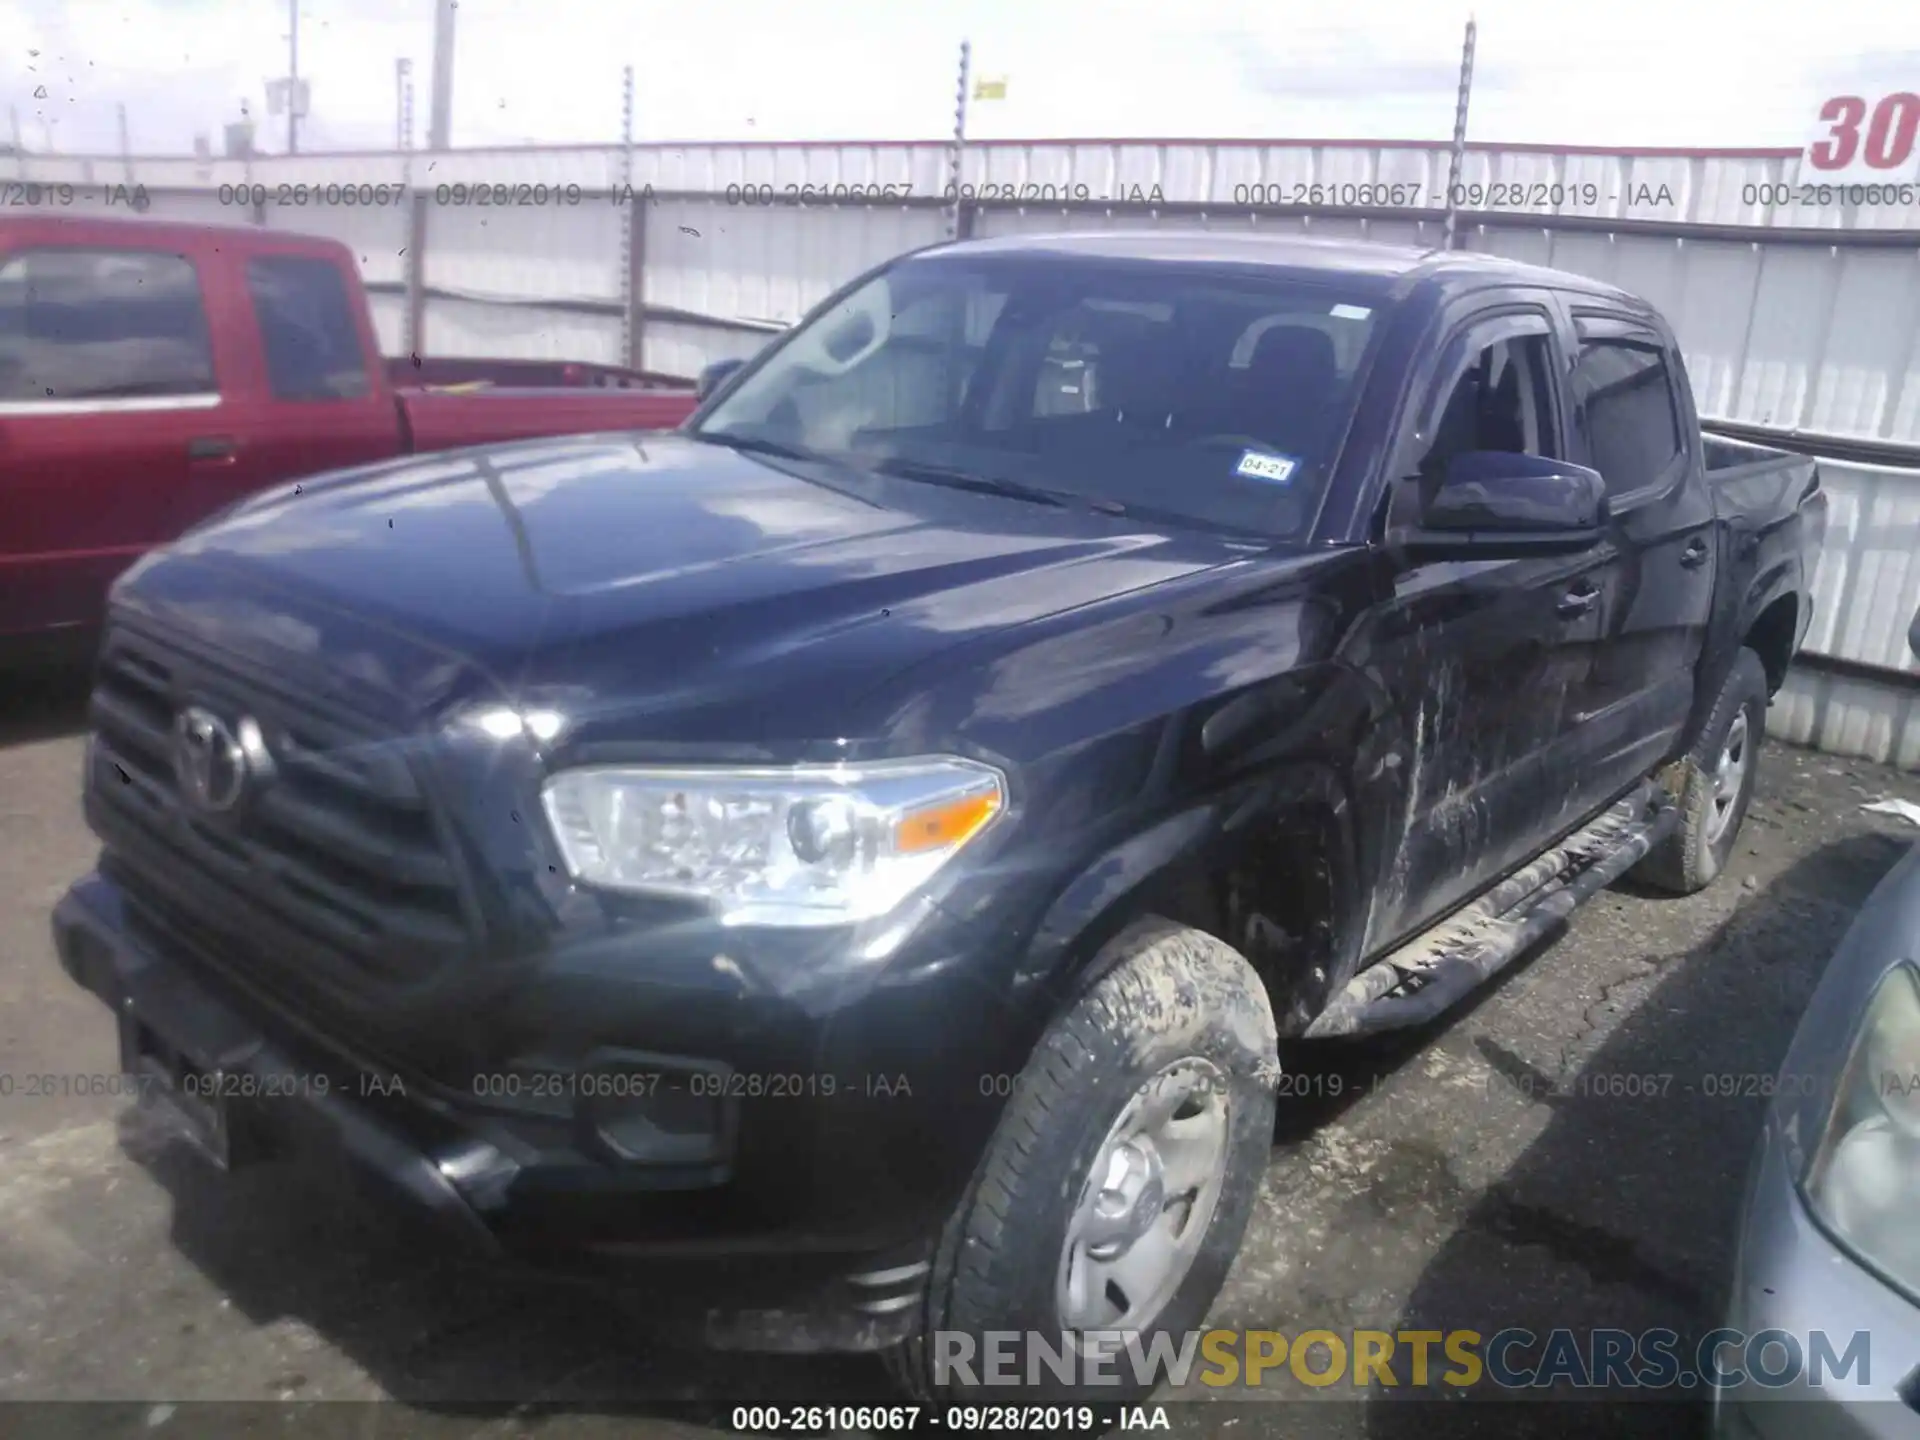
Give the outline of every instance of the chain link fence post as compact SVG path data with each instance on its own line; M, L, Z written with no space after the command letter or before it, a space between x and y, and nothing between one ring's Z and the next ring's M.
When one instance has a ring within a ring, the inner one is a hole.
M1461 182L1476 38L1476 22L1471 15L1466 26L1461 65L1447 187L1443 248L1450 250L1457 248L1457 195Z
M963 40L960 46L958 80L956 93L953 138L950 152L949 197L947 233L949 239L966 238L971 230L971 209L963 200L962 184L966 139L966 121L970 68L970 42Z

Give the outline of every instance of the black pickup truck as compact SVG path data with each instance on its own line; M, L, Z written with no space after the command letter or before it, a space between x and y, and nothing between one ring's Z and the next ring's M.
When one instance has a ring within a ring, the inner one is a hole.
M116 585L93 693L85 808L104 850L53 916L62 964L116 1014L125 1066L192 1137L228 1164L307 1145L345 1157L475 1254L598 1276L634 1276L692 1304L718 1345L879 1350L922 1393L966 1388L939 1368L940 1334L1182 1331L1199 1323L1238 1247L1271 1146L1280 1042L1424 1024L1470 993L1627 869L1677 893L1708 884L1729 855L1751 793L1767 706L1804 634L1826 503L1810 460L1702 436L1674 335L1649 305L1601 283L1483 256L1256 237L1156 233L964 242L907 255L859 278L710 393L681 431L526 442L368 466L247 500L140 563Z

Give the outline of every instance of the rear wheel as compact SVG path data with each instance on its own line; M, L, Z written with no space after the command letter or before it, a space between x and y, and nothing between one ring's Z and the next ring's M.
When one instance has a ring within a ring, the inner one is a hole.
M1162 1331L1174 1339L1199 1324L1220 1288L1248 1223L1271 1146L1277 1066L1274 1021L1261 980L1236 950L1203 933L1151 918L1121 931L1099 959L1111 968L1045 1033L939 1246L918 1334L886 1356L893 1378L923 1401L1021 1399L1125 1404L1152 1391L1153 1376L1137 1377L1124 1351L1100 1373L1107 1383L1077 1384L1092 1332L1137 1332L1143 1355ZM989 1377L997 1354L1022 1382L1016 1390L994 1385ZM989 1332L1018 1332L1013 1350L989 1349ZM1034 1342L1046 1347L1035 1385L1027 1384Z
M1644 858L1632 873L1637 877L1676 894L1691 894L1714 881L1732 853L1754 789L1768 699L1765 666L1751 649L1740 650L1693 751L1675 768L1682 779L1676 797L1682 820L1677 830Z

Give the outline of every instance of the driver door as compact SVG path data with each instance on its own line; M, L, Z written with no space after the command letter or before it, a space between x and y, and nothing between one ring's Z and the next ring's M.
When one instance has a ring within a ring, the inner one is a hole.
M1580 823L1600 798L1580 771L1578 721L1589 708L1595 648L1602 635L1614 562L1613 546L1606 543L1574 555L1403 563L1373 628L1367 665L1392 700L1396 733L1385 758L1400 780L1385 835L1364 953L1375 955L1441 917ZM1394 449L1388 523L1410 522L1452 456L1479 449L1566 458L1568 429L1562 387L1564 356L1548 298L1518 290L1493 301L1476 295L1474 314L1456 321L1429 384L1415 396Z

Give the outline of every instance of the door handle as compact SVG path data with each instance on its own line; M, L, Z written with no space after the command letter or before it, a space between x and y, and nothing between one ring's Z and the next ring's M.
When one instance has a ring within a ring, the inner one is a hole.
M1563 617L1572 618L1585 614L1594 607L1600 596L1600 590L1586 581L1564 593L1556 604L1556 611Z
M190 460L214 460L231 458L236 452L238 443L231 437L219 436L194 437L187 442L187 455Z
M1697 537L1688 543L1680 557L1681 565L1690 569L1697 568L1706 562L1710 552L1709 547L1704 540Z

